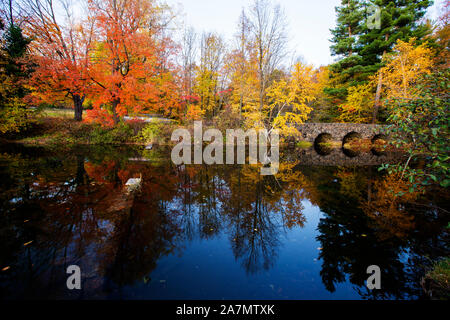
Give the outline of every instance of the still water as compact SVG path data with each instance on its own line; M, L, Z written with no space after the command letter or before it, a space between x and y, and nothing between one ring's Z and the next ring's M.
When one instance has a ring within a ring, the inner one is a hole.
M175 166L170 162L170 150L159 149L148 151L135 147L78 147L70 150L7 146L2 146L0 153L0 299L357 299L415 299L424 297L420 282L425 270L435 258L448 255L448 195L442 190L430 190L424 195L398 201L387 190L402 190L402 186L378 172L378 166L363 158L360 163L354 158L326 161L311 150L290 152L281 162L279 173L275 176L261 176L257 166L206 166L201 165ZM82 289L70 291L66 286L68 265L79 265L82 275ZM366 288L367 268L377 264L382 270L381 289L371 291ZM142 178L141 190L130 195L125 190L125 184L129 178Z

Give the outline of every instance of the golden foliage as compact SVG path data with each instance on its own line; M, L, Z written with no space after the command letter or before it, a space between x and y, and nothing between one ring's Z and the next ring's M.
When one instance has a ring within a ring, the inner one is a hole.
M371 120L370 110L372 109L374 102L373 84L369 83L368 84L360 85L355 86L348 89L348 94L346 102L340 106L340 115L338 119L342 122L363 123L367 122Z
M407 212L402 204L408 202L414 201L419 196L419 191L410 192L410 184L402 179L396 174L387 175L384 179L374 182L373 191L371 195L371 199L361 206L366 215L372 219L373 226L377 228L379 237L383 240L391 237L404 238L415 228L414 217Z
M386 98L389 99L397 98L404 99L416 98L419 92L416 86L422 76L431 73L431 69L433 65L432 56L432 51L426 44L416 45L416 41L413 37L409 42L405 42L398 40L392 54L388 55L386 58L387 65L379 70L383 78L383 84Z

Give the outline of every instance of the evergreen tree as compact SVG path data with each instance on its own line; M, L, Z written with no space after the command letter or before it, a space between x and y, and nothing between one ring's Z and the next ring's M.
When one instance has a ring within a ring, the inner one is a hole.
M21 28L15 24L11 23L3 35L3 44L2 48L4 61L3 67L5 67L3 71L7 77L10 77L15 84L14 89L14 95L20 98L24 97L27 92L22 84L22 80L27 78L30 74L30 68L28 68L27 63L24 58L25 58L27 52L27 48L31 41L23 35Z
M345 100L348 94L348 88L366 83L383 65L383 57L390 52L398 39L406 41L413 37L417 38L419 42L432 32L428 25L420 23L425 14L428 7L432 4L432 0L342 0L341 6L336 8L337 16L337 27L332 32L333 36L331 50L333 55L337 55L340 59L330 66L330 87L326 88L325 92L330 98L332 105L340 104ZM369 28L368 24L370 12L369 7L378 6L381 10L381 21L380 28ZM373 112L373 122L375 122L380 104L380 97L382 82L382 78L378 79Z
M25 80L29 77L31 70L28 62L26 62L27 47L31 41L23 35L21 28L11 22L4 32L1 41L2 45L0 49L0 132L2 133L14 131L17 132L23 129L28 125L29 121L27 114L26 106L23 102L22 98L26 95L27 91L24 85ZM1 23L2 30L5 24Z
M359 37L362 31L361 23L364 17L361 4L359 0L341 0L341 6L336 7L337 19L337 27L330 32L333 34L331 50L332 55L340 57L339 61L330 66L331 76L339 83L346 84L345 86L337 87L328 92L340 99L345 99L347 92L347 88L357 84L359 80L354 77L358 75L358 67L361 63L361 59L357 53L357 46Z
M332 55L337 57L338 61L329 66L329 85L323 89L326 97L325 101L328 106L327 111L323 113L319 121L334 121L339 115L339 111L338 106L345 101L348 93L348 88L362 83L365 79L360 79L361 58L358 54L358 44L359 38L363 30L362 25L364 17L363 7L360 0L341 0L341 5L335 8L337 16L337 23L335 28L330 30L333 36L331 40L332 44L330 47Z

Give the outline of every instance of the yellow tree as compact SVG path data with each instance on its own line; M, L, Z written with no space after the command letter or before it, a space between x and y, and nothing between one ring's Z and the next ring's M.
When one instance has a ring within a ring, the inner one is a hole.
M433 65L432 58L432 51L426 44L416 45L414 37L408 42L398 40L396 45L392 54L388 55L386 58L387 65L380 69L379 73L381 73L384 80L384 89L385 95L388 100L393 99L410 99L418 96L418 92L417 85L423 75L431 74L431 69Z
M340 115L338 119L343 122L361 123L370 122L371 120L371 111L373 107L374 101L373 83L369 83L367 84L359 85L352 87L348 88L348 95L345 103L339 106Z
M278 129L283 136L295 136L299 134L296 125L304 123L308 117L308 115L312 110L312 102L316 99L319 88L319 84L316 80L317 71L310 65L306 65L299 62L293 66L293 69L287 78L276 81L267 89L267 95L269 103L263 107L266 121L266 126L269 130Z
M239 27L238 32L235 37L236 43L236 48L229 53L226 57L226 62L225 67L230 77L230 86L232 89L232 93L230 99L230 103L233 111L242 114L244 106L248 104L253 104L257 102L259 98L259 85L257 59L255 43L252 39L250 22L244 10L243 10L239 19Z
M218 95L221 86L220 79L220 72L223 62L223 58L225 50L225 46L221 37L213 33L207 33L202 36L201 47L201 53L200 66L197 68L196 83L194 87L194 91L200 98L200 107L207 116L214 116L220 107L220 103Z

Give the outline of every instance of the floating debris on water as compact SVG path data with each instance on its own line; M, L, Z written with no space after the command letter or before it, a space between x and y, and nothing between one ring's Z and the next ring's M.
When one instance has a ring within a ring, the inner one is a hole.
M131 178L126 182L125 186L127 187L127 191L130 193L134 192L140 189L142 181L142 174L140 178Z

